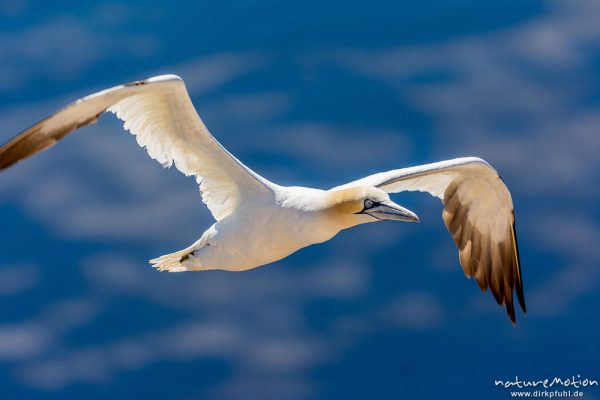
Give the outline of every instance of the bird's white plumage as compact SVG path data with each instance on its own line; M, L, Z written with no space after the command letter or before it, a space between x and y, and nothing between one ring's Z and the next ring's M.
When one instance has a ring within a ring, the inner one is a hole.
M387 219L414 221L418 219L415 214L391 202L387 193L406 191L424 191L441 198L445 206L443 218L459 249L461 265L468 276L474 275L482 289L489 287L499 303L505 304L513 321L512 290L516 289L522 309L524 305L510 193L493 168L479 158L463 158L375 174L326 191L300 187L283 187L272 183L250 170L220 145L207 129L195 110L182 80L175 75L164 75L111 88L80 99L23 132L0 148L0 170L51 146L76 129L92 123L105 111L113 112L124 124L150 156L165 166L175 165L183 174L195 176L199 183L203 199L216 221L194 244L183 250L150 261L159 269L173 272L214 269L245 270L281 259L303 247L328 240L342 230L359 224Z
M199 117L180 78L172 75L152 79L135 94L126 97L107 108L125 122L123 127L136 136L138 144L146 149L151 157L167 167L174 163L178 170L187 175L195 175L198 179L203 199L216 220L220 220L235 211L242 201L242 196L258 196L266 194L268 190L266 181L251 171L234 157L215 140ZM126 88L119 88L115 90L126 90Z
M443 199L444 192L448 184L457 176L464 173L472 166L484 166L491 168L488 163L480 158L474 157L464 157L444 161L377 173L339 186L333 189L347 188L352 186L367 185L381 187L391 193L395 193L403 191L420 191L427 192L438 198Z

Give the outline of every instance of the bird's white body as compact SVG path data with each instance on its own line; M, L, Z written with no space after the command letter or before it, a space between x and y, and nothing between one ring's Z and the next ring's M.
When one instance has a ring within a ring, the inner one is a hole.
M525 310L511 196L495 170L483 160L473 157L461 158L379 173L327 190L298 187L285 187L274 184L248 168L219 144L210 133L196 112L181 78L173 75L164 75L111 88L80 99L23 132L0 148L0 170L53 145L74 130L95 122L104 111L114 112L151 157L167 167L174 165L186 175L196 176L202 197L216 221L195 243L185 249L150 261L158 270L173 272L219 269L242 271L277 261L304 247L329 240L341 230L360 224L387 219L418 221L417 215L391 201L388 194L404 191L425 191L441 199L444 204L443 218L459 250L460 261L466 276L474 276L482 289L490 288L498 302L505 305L514 322L513 289L517 294L521 307Z
M221 269L239 271L250 269L282 259L304 247L329 240L341 230L350 226L327 212L327 191L301 187L284 187L272 184L270 195L260 199L250 199L237 211L212 225L199 240L183 252L191 255L181 263L182 269L195 270ZM176 258L181 254L177 251Z

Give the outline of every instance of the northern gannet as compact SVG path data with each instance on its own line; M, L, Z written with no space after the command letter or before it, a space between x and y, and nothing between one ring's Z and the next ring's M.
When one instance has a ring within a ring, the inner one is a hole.
M497 302L505 306L510 319L515 322L513 290L523 311L525 306L511 195L496 171L482 159L473 157L461 158L379 173L327 190L299 187L284 187L271 182L248 168L230 153L210 134L194 108L182 79L174 75L163 75L110 88L80 99L21 133L0 148L0 169L4 169L36 153L46 149L77 129L96 122L102 113L109 111L124 121L124 128L136 136L138 144L147 150L149 156L167 167L173 165L187 176L194 175L200 187L201 196L216 221L195 243L184 249L149 261L157 270L173 272L219 269L234 271L248 270L282 259L304 247L329 240L342 230L361 224L385 220L418 221L417 215L392 201L388 194L406 191L424 191L441 199L444 204L443 219L459 251L460 263L467 277L474 276L482 291L489 287Z

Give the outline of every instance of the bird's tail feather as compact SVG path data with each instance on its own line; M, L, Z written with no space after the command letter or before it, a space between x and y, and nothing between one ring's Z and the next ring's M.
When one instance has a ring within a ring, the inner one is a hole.
M188 249L181 250L173 253L167 254L151 260L149 262L153 267L160 271L179 272L189 271L191 270L182 264L182 263L192 250L188 248Z

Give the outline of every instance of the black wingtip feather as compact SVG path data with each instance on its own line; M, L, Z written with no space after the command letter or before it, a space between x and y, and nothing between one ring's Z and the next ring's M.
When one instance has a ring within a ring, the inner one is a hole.
M523 312L523 313L527 313L522 279L520 257L518 243L517 235L516 224L514 216L514 211L513 214L513 219L512 230L513 238L515 249L515 254L517 266L518 279L516 281L516 286L515 288L519 304Z

